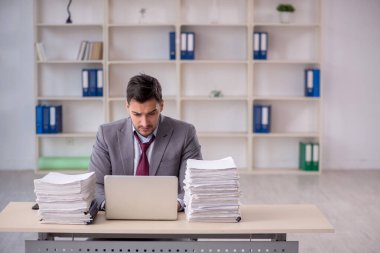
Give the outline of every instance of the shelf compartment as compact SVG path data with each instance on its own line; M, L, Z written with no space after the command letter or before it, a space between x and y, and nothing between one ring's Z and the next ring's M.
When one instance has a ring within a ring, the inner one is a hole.
M162 87L163 96L176 96L177 92L176 65L169 62L164 64L127 64L129 65L123 64L109 65L109 97L125 97L127 84L130 78L140 73L144 73L153 76L158 79Z
M291 28L319 28L320 26L319 24L315 23L314 24L312 23L308 24L296 23L283 24L279 23L256 23L255 22L254 27L274 27Z
M62 97L61 100L80 99L86 100L87 99L100 99L103 97L82 97L82 69L89 68L102 68L102 64L94 64L83 63L79 64L62 64L64 65L56 64L51 65L49 64L39 65L37 72L37 86L38 93L37 95L39 100L43 99L47 96L47 100L53 99L56 97Z
M48 96L45 96L41 97L37 97L37 100L40 101L78 101L86 102L87 101L96 101L103 102L104 98L102 97L91 97L73 96L72 97L66 96Z
M246 64L250 63L246 60L183 60L179 63L183 66L195 64L216 64L220 65L227 64Z
M74 26L78 24L82 25L86 24L90 25L97 24L103 24L104 20L104 11L105 5L103 0L82 0L76 1L70 7L71 17L73 24L66 24L69 26ZM55 24L53 25L65 24L66 20L68 16L66 11L68 2L67 1L53 0L37 0L36 8L36 12L37 24Z
M109 18L108 23L113 24L143 25L168 24L175 24L176 20L177 10L177 0L162 0L158 1L154 0L108 0L109 6ZM145 13L142 17L141 12L142 9L145 9Z
M170 53L169 52L169 32L175 31L175 26L164 26L162 27L113 27L109 29L109 60L112 61L135 60L143 60L147 61L156 60L169 60Z
M263 65L269 64L267 65L285 64L289 65L290 64L301 64L306 65L319 66L320 64L320 62L316 60L253 60L254 66Z
M53 138L38 138L39 152L39 157L90 157L92 150L93 145L94 145L96 140L95 136L91 137L75 137Z
M96 132L85 132L81 133L66 133L48 134L37 134L37 137L41 139L42 138L95 138L96 134Z
M312 132L310 133L256 133L252 134L252 136L254 139L259 138L319 138L320 134L317 132Z
M245 138L247 137L247 133L243 132L239 133L221 132L217 133L213 132L197 132L197 135L198 137L206 139L207 138Z
M236 0L232 1L228 0L214 0L210 1L198 0L182 0L181 19L181 23L196 24L230 25L243 25L247 23L247 8L248 8L246 0Z
M176 61L172 60L121 60L117 61L108 61L108 65L125 65L142 64L170 64L175 65L176 63Z
M307 138L299 137L297 138L255 138L253 142L252 167L256 170L261 170L270 172L271 170L282 171L292 171L299 166L299 142L303 141L310 142L319 142L319 138Z
M284 97L284 99L292 97L293 98L311 98L309 97L304 97L305 87L305 77L304 70L308 68L317 67L317 65L311 64L287 64L263 64L255 65L253 69L253 93L257 97Z
M52 62L61 63L66 62L70 63L76 61L79 49L82 41L103 41L103 31L102 27L91 26L84 29L58 29L55 27L46 27L37 31L37 36L36 40L42 43L46 54L47 62Z
M60 24L40 23L36 25L38 26L36 27L41 28L78 28L83 28L85 29L91 27L103 28L103 24L101 23L97 24L83 23L82 24L78 23L74 23L68 24L64 23Z
M217 97L199 96L189 96L187 97L181 97L181 100L184 101L203 101L207 102L220 101L247 101L247 97L239 96L229 96Z
M268 32L268 61L295 61L314 62L319 58L321 45L320 44L320 37L318 29L311 29L307 27L297 27L297 29L280 27L255 27L254 32ZM263 63L267 60L262 60ZM254 62L260 62L258 60Z
M80 60L82 61L76 60L48 60L44 61L37 61L37 64L41 65L60 64L64 64L68 65L75 64L81 65L82 64L86 64L92 67L95 67L92 65L96 64L97 65L101 65L104 63L103 60Z
M182 119L187 122L194 124L198 132L209 132L220 133L227 132L236 133L247 132L247 101L220 101L216 100L210 101L182 101Z
M237 167L247 167L247 139L244 137L239 137L233 138L227 137L208 138L198 134L198 136L201 147L203 159L207 160L211 160L224 158L230 156L233 158Z
M192 25L190 26L181 26L181 32L195 32L195 60L215 60L228 61L226 60L238 61L247 60L247 27L220 27L200 26Z
M308 101L261 101L259 100L254 102L257 104L267 104L272 106L271 113L271 133L291 134L292 133L314 133L319 132L320 127L319 118L319 112L320 108L319 103L311 103Z
M37 166L39 171L73 171L71 170L78 171L84 171L88 169L90 161L90 157L39 157Z
M296 11L292 14L289 25L296 24L308 24L310 25L315 24L319 24L320 20L320 0L312 0L308 1L300 0L294 0L290 3L295 7ZM279 19L279 14L276 8L279 3L279 0L255 0L254 7L254 23L275 23L280 24Z
M96 132L99 125L103 124L105 121L104 105L101 102L92 100L78 100L80 101L74 100L64 101L56 100L58 101L41 100L39 104L52 105L62 105L62 126L63 130L62 133L81 133Z
M244 97L247 93L247 64L218 64L214 63L206 66L202 64L184 64L181 66L182 76L182 95L186 97L197 96L209 96L212 90L220 90L225 96L232 97ZM220 99L224 97L218 97L214 99Z
M269 97L263 96L259 96L261 97L253 97L253 100L256 101L263 101L267 102L274 101L295 101L312 102L320 102L320 97L314 97L296 96L267 96Z

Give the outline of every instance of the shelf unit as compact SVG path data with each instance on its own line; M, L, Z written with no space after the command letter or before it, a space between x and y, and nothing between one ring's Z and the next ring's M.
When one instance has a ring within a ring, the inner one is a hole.
M321 41L322 17L322 0L290 0L296 8L290 24L280 24L276 8L278 0L110 0L78 0L70 7L74 24L64 24L67 17L65 0L35 0L35 42L42 42L46 48L47 62L35 61L35 103L63 104L63 133L54 135L48 134L36 135L36 158L47 155L69 155L90 156L98 125L128 116L124 108L126 84L129 78L138 73L146 73L157 77L162 85L165 104L163 114L195 124L205 159L217 159L227 156L232 156L241 172L318 174L322 171L321 164L318 172L306 172L298 170L298 141L307 141L321 142L322 96L315 98L303 97L304 83L303 69L317 66L323 74ZM80 71L84 68L104 68L104 97L81 97L81 78ZM268 134L253 134L253 107L255 103L272 104L272 132ZM103 40L103 60L93 61L75 61L81 40ZM268 60L252 60L253 31L264 31L269 33ZM196 32L195 60L180 60L180 35L182 31ZM169 60L169 32L176 32L176 60ZM211 90L222 90L223 97L214 98L209 96Z

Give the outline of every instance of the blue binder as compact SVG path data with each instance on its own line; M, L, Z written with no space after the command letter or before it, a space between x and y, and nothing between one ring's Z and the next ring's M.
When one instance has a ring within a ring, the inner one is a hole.
M262 120L261 111L261 105L254 105L253 116L254 121L253 124L253 130L256 134L257 133L261 132L261 118Z
M88 69L89 75L89 93L88 91L89 96L96 96L97 94L97 69Z
M187 33L185 32L181 32L181 59L187 59Z
M58 133L62 132L62 106L60 105L51 105L53 106L48 106L49 108L49 115L50 113L49 120L49 133Z
M62 122L62 105L57 105L59 106L55 106L56 110L56 125L57 133L61 133L63 128L62 125L63 125Z
M84 97L89 96L89 73L87 69L82 69L82 96Z
M97 69L97 70L96 74L97 72L96 84L97 82L96 89L96 96L98 96L102 97L103 95L103 69Z
M254 106L254 113L253 117L254 121L254 129L253 129L255 133L269 133L271 130L271 106L269 105L265 105L257 104L255 105Z
M43 132L43 106L41 105L36 105L36 109L35 107L36 113L36 133L38 134L42 134Z
M271 106L269 105L262 105L261 110L261 132L264 133L270 133L271 129Z
M258 32L254 32L253 39L253 59L260 59L260 53L259 55L260 49L260 33Z
M320 95L320 70L317 68L314 68L310 69L305 69L305 96L310 97L319 97Z
M175 36L175 32L170 32L169 35L169 53L170 51L169 59L171 60L175 60L176 58L176 47L175 40L176 40Z
M314 72L313 79L314 86L313 93L313 97L319 97L320 95L320 69L315 68L313 71Z
M43 119L43 133L50 133L50 107L46 105L42 105Z
M193 32L187 32L187 55L186 59L193 60L195 59L195 33Z
M56 115L57 115L56 111L56 107L54 106L49 106L49 111L50 115L49 120L49 133L56 133L58 132L57 121Z
M264 60L268 59L267 58L268 44L268 33L266 32L261 32L260 35L260 44L259 59Z

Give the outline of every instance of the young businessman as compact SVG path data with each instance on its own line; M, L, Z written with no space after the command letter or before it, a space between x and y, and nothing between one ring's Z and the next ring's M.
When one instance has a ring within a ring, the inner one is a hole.
M96 172L96 199L100 209L104 209L105 205L104 196L104 175L164 176L178 176L178 210L183 209L183 198L184 194L183 185L187 159L202 159L201 150L196 134L195 128L190 124L161 115L164 105L160 83L156 78L143 74L132 77L128 83L126 93L127 97L125 107L130 117L100 126L97 135L90 160L89 171Z

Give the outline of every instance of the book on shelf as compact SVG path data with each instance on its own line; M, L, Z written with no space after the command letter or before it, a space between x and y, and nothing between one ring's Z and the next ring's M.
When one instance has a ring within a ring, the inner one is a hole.
M37 56L37 60L41 61L45 61L47 60L45 50L43 43L39 42L38 42L36 43L35 44L36 52Z
M308 69L305 69L304 74L305 72L305 96L308 97L319 97L320 95L320 69L318 68L312 68Z
M102 60L103 58L103 42L99 41L82 41L80 44L80 45L77 56L77 60L81 61L82 60Z
M39 134L57 133L61 133L62 131L62 105L42 105L40 104L36 106L36 133Z
M82 69L82 96L85 97L92 97L96 96L100 97L103 96L103 69L92 68L90 69Z
M81 42L77 56L77 60L84 60L86 47L88 42L89 41L81 41Z
M175 32L169 32L169 59L171 60L175 60L176 58L176 36Z
M267 60L268 50L268 33L266 32L254 32L253 39L253 59L258 60Z
M193 32L182 32L181 35L181 59L184 60L194 60L195 58L195 33Z
M252 130L256 133L270 133L271 129L271 105L266 105L256 104L254 105L253 114L253 121L254 119L253 125L254 129Z
M301 170L310 171L318 171L319 169L319 145L318 143L314 143L300 142L299 145L299 167Z

